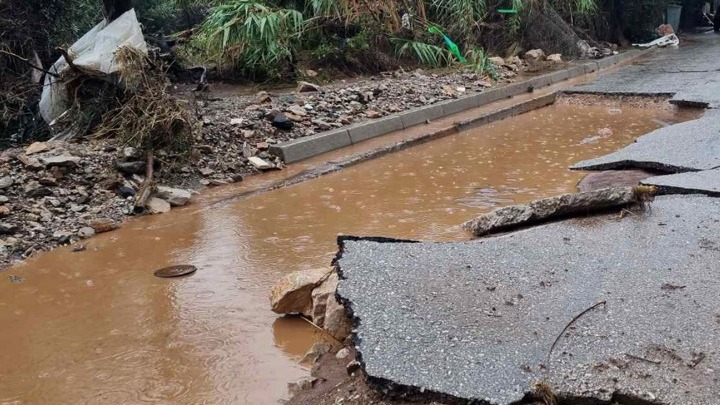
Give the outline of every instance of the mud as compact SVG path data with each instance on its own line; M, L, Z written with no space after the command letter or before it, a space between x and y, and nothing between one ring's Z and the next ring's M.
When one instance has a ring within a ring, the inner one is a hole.
M299 362L306 350L321 337L313 327L298 319L277 318L268 310L267 291L278 278L291 271L327 265L334 255L337 234L369 234L411 239L462 240L470 237L456 226L468 218L499 206L573 191L582 174L566 170L571 163L613 151L660 125L652 120L679 120L674 112L623 108L620 114L601 107L554 106L392 154L309 181L240 199L233 197L265 186L297 171L259 176L202 197L193 205L160 216L131 220L122 229L90 239L81 253L64 248L39 256L0 275L0 404L98 404L157 403L270 404L287 397L286 384L308 374ZM193 276L177 279L154 278L154 270L179 263L198 267ZM581 141L608 127L613 133L588 144Z

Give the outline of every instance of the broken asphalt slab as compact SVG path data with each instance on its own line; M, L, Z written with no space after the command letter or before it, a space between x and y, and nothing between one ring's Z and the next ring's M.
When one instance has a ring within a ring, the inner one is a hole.
M720 107L720 79L717 75L720 70L720 42L715 34L702 34L683 40L678 48L669 47L657 50L641 61L612 73L600 77L593 83L573 88L570 93L664 95L674 96L670 102L698 106Z
M702 194L716 197L720 196L720 169L695 172L682 173L670 175L658 176L647 178L641 181L641 184L657 186L662 194Z
M702 118L661 128L638 138L635 142L620 150L601 157L580 162L572 166L571 169L592 170L626 169L631 168L647 169L673 173L678 172L708 170L720 167L720 110L707 110Z
M369 380L393 393L426 392L489 404L512 404L525 399L534 383L546 377L559 396L594 404L616 401L644 404L693 405L716 403L720 390L720 310L717 305L720 282L717 271L720 254L720 200L701 196L658 196L650 211L622 218L588 218L558 222L497 237L461 243L409 243L367 239L341 238L337 264L341 280L337 293L354 317L356 345ZM548 361L549 348L574 317L599 302L606 302L580 317L561 335Z

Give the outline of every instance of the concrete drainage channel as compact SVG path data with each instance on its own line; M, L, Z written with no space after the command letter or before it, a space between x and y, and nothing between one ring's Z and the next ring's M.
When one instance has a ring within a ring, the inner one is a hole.
M461 98L447 101L411 110L379 119L290 141L271 147L270 152L280 157L287 163L293 163L390 133L415 127L422 124L523 94L577 77L599 71L640 56L649 51L630 51L595 61L586 62L565 69L506 86ZM457 123L450 127L419 137L428 140L436 139L441 133L446 135L502 119L554 103L554 94L530 100L471 120Z

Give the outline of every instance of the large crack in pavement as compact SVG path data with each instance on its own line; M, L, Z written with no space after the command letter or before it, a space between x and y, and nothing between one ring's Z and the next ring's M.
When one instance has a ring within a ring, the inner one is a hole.
M715 303L720 287L716 264L720 258L720 200L701 196L658 197L649 212L621 219L586 218L563 221L497 237L462 243L411 243L377 239L343 238L336 262L341 279L337 294L355 319L355 342L369 379L391 393L433 393L462 401L492 404L512 404L527 401L534 383L546 379L560 396L576 403L610 403L616 400L650 404L683 405L715 403L719 390L720 311ZM554 340L576 314L602 300L608 304L582 316L561 337L548 364L545 358Z

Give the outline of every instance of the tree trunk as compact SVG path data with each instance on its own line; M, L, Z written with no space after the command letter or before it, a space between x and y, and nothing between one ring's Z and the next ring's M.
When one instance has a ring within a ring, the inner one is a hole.
M116 19L126 12L133 8L132 0L102 0L105 15L108 21L112 21Z

